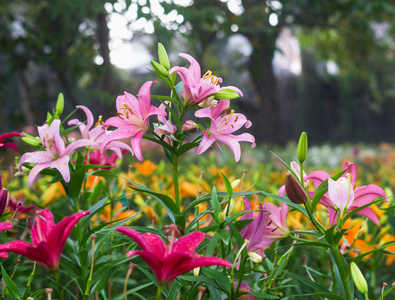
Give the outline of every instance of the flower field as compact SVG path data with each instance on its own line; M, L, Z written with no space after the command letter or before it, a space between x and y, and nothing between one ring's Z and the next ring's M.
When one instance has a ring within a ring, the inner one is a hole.
M247 132L235 134L240 128L253 126L246 116L236 112L232 102L243 94L236 86L221 87L222 79L209 72L203 74L197 61L187 54L181 53L180 57L189 67L172 66L161 43L158 48L159 62L152 61L152 73L169 86L169 96L152 94L156 81L145 82L136 95L126 92L114 101L114 116L106 120L92 114L89 108L81 105L75 107L84 113L85 119L76 119L71 112L63 112L63 95L59 96L56 106L34 135L15 133L0 135L1 161L0 209L2 214L0 243L2 299L287 299L305 297L316 299L389 299L395 298L395 219L393 201L395 186L395 147L388 144L377 145L309 146L306 133L285 149L255 146L255 138ZM156 107L154 99L162 103Z

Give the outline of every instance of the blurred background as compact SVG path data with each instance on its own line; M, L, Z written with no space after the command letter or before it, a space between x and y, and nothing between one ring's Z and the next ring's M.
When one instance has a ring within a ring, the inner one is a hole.
M18 130L36 134L34 125L41 125L46 117L46 112L54 108L59 92L64 93L66 103L65 116L80 104L90 107L95 116L102 115L104 119L115 114L115 98L125 91L136 94L143 83L155 78L148 70L151 60L157 60L157 43L161 42L167 49L172 65L189 65L176 55L180 52L190 53L201 65L203 75L208 69L223 79L223 86L234 85L243 91L245 97L233 103L254 123L250 132L255 135L258 143L283 145L298 138L301 131L307 131L311 143L319 144L325 142L337 143L352 142L374 143L395 141L395 2L391 0L374 1L368 0L242 0L120 0L116 1L52 0L2 0L0 4L0 133ZM156 86L153 92L160 95L162 86Z

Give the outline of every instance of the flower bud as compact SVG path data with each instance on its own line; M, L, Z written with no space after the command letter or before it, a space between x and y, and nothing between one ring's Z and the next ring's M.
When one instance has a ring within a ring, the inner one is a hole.
M32 146L36 147L42 144L41 139L38 137L33 136L26 133L23 133L24 135L21 139L26 143Z
M248 252L248 255L252 262L253 261L254 263L258 263L262 262L262 258L263 259L261 255L260 255L255 252Z
M183 126L182 127L182 131L186 132L187 133L193 133L197 132L198 128L197 124L193 121L191 120L187 120Z
M58 116L60 116L62 113L64 109L64 96L61 92L58 97L55 110Z
M218 214L218 218L220 223L224 223L226 219L225 214L225 212L221 212Z
M351 262L350 267L352 277L357 288L362 294L366 294L368 291L368 287L367 282L365 278L360 270L356 264L357 263Z
M151 61L151 64L158 73L163 76L168 77L169 75L168 69L167 71L161 64L160 64L154 61Z
M297 156L300 163L303 163L305 160L307 155L308 143L307 136L306 132L302 132L300 136L300 137L297 150Z
M240 184L241 180L239 179L234 180L231 184L232 188L234 189Z
M7 205L8 195L8 190L6 188L2 188L1 183L1 178L0 180L0 218L3 213Z
M235 201L232 197L226 206L224 210L225 215L228 210L228 217L232 215L232 212L234 208L235 204ZM228 204L229 206L229 211L228 208Z
M216 99L226 99L230 100L232 99L239 98L241 95L237 91L230 89L221 89L220 91L215 94L214 94Z
M292 202L297 204L301 204L306 202L308 198L307 193L298 180L289 172L288 172L285 179L285 188L287 196Z
M160 64L167 70L171 69L170 68L170 64L168 56L166 50L163 45L164 44L158 43L158 55Z
M195 268L193 269L193 273L195 277L199 276L200 271L200 267Z

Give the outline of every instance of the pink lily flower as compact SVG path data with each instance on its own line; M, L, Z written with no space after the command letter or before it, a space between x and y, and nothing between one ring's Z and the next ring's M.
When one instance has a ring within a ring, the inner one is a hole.
M154 131L157 135L161 137L164 135L164 141L170 145L174 144L172 139L169 135L175 134L178 128L174 125L168 120L163 116L158 116L158 120L160 124ZM165 107L162 103L158 108L164 111L165 111Z
M185 89L181 93L182 98L183 98L186 105L191 105L196 104L203 101L211 95L216 93L224 89L230 89L236 91L240 96L244 96L238 88L233 86L229 86L220 88L219 84L222 83L222 78L212 75L211 71L206 71L208 72L201 77L201 71L199 63L191 56L187 54L183 53L179 53L179 56L186 59L190 62L190 67L188 68L176 66L169 70L170 74L177 72L181 78Z
M77 119L73 119L68 122L68 125L78 125L82 135L83 139L89 140L93 143L90 147L91 150L100 150L103 142L106 137L112 132L107 130L102 126L104 123L101 119L101 115L98 121L92 129L92 127L94 124L94 118L92 112L85 106L80 105L75 107L82 109L85 113L87 118L87 122L86 126L83 122L81 122ZM122 157L122 151L119 149L124 149L129 151L133 154L132 149L126 144L122 142L116 141L111 141L105 146L103 150L109 149L115 153L120 160Z
M264 203L263 209L269 211L269 222L266 228L265 233L266 246L265 248L269 247L273 243L288 236L289 234L289 229L286 221L288 216L289 209L287 204L281 202L280 207L277 206L270 203Z
M13 228L13 225L11 223L7 222L0 222L0 232L2 232L8 229ZM5 251L0 251L0 257L2 258L6 258L4 259L8 258L8 253Z
M18 147L15 144L11 142L4 143L5 140L11 137L16 136L22 137L23 135L23 133L13 132L9 133L5 133L1 135L0 136L0 148L7 147L13 149L14 151L18 151Z
M34 218L31 237L33 245L30 244L24 241L17 240L0 245L0 251L12 252L24 256L37 262L44 266L50 270L54 271L59 268L60 258L65 244L73 228L80 219L91 213L87 211L80 212L64 218L64 219L55 225L53 219L53 214L47 209L36 211L36 217Z
M33 183L38 174L44 169L49 168L56 168L61 174L65 182L70 182L70 172L68 164L70 159L69 155L73 151L78 148L92 145L92 141L83 139L72 142L66 147L60 135L60 125L61 121L59 119L55 119L49 127L47 123L37 129L45 151L40 151L25 153L21 158L19 164L19 171L22 171L22 163L32 163L36 164L31 170L29 174L28 181L29 187L33 189Z
M342 170L347 170L337 181L328 180L328 192L324 195L320 201L328 210L329 214L329 223L332 227L337 221L339 209L341 213L341 216L369 203L377 197L384 197L388 203L388 200L383 189L376 185L371 184L365 186L355 187L356 179L356 167L355 163L346 162ZM306 180L311 179L316 189L324 180L328 179L331 175L324 171L317 170L313 172L306 177ZM356 214L366 217L379 227L380 225L378 218L370 208L364 208Z
M165 246L162 240L158 235L151 233L140 234L140 233L127 227L120 226L116 230L130 237L140 246L142 250L132 250L127 253L127 257L138 255L151 267L157 280L159 285L164 285L178 276L195 268L209 266L217 265L221 266L232 267L231 263L223 259L214 257L202 257L194 251L204 239L205 234L197 231L184 236L174 242L175 236L168 246Z
M198 148L197 153L200 154L207 150L215 141L221 142L230 147L234 154L236 163L240 160L241 152L239 142L243 141L252 143L251 147L255 148L255 139L250 133L244 133L240 135L233 135L232 133L238 130L244 125L248 128L252 125L243 114L231 112L220 115L223 111L229 110L230 100L220 100L215 108L209 108L209 107L201 109L195 112L195 116L199 118L210 118L211 122L210 128L202 131L203 133L203 137Z
M131 146L135 155L138 160L142 161L143 157L141 151L141 140L143 136L149 129L149 117L154 115L163 116L167 115L165 111L156 107L151 105L150 90L153 83L157 81L147 81L141 88L138 95L138 99L129 93L125 92L123 96L118 96L116 103L118 116L109 118L104 124L104 126L113 126L118 128L107 136L102 142L101 150L102 152L111 141L131 137Z

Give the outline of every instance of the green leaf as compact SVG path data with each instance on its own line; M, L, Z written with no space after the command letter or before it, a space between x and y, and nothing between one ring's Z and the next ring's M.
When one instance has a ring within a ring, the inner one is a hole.
M233 189L231 184L228 178L221 172L219 173L222 175L224 182L227 193L229 196L230 197L231 197L233 193Z
M279 299L279 297L271 294L268 294L260 292L256 292L250 291L252 292L244 293L238 293L238 295L251 295L259 299Z
M331 294L335 295L334 294L324 287L312 281L308 278L301 276L297 274L286 271L283 271L283 272L292 277L296 279L302 283L313 288L318 291L322 293Z
M344 300L345 298L332 293L314 293L312 294L297 294L292 296L295 297L306 297L308 298L312 296L317 296L323 299L327 298L330 299L340 300Z
M231 285L228 277L223 273L210 268L203 268L201 271L201 273L205 276L209 278L211 278L217 282L221 288L225 293L230 294L230 287Z
M219 235L218 232L215 232L213 236L210 240L207 246L206 251L206 256L212 256L217 245L219 239Z
M19 300L21 300L18 289L17 288L11 279L6 272L3 266L1 264L1 269L2 277L5 283L5 287L8 293L9 294L13 297Z
M217 232L222 241L227 245L229 244L230 236L230 235L229 231L228 231L224 229L219 229Z
M218 199L215 186L214 188L213 186L211 196L211 201L210 201L214 209L214 219L218 225L220 222L218 216L221 211L220 205Z
M194 148L199 146L199 143L190 142L192 143L187 143L180 146L176 152L177 155L180 156L185 153Z
M81 167L71 174L69 183L67 185L67 192L69 196L73 199L78 199L78 197L80 193L84 179L85 179L86 169L85 167Z

